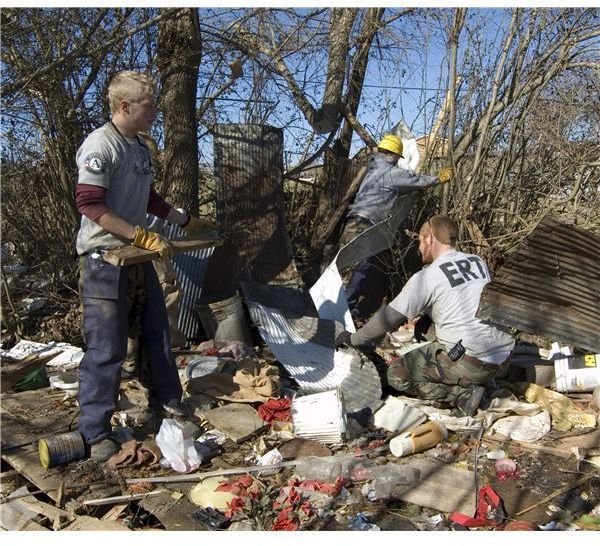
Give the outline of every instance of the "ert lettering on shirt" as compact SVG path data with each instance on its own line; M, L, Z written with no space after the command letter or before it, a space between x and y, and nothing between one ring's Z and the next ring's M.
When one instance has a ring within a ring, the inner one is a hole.
M452 287L458 286L472 280L483 279L489 280L484 266L481 259L475 256L471 256L467 258L451 261L439 265L440 270L444 273L449 282Z

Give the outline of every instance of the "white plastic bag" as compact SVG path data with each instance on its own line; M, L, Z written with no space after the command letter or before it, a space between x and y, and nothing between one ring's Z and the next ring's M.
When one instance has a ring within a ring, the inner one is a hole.
M198 427L192 423L187 423L183 424L173 419L163 419L160 429L156 437L156 442L161 451L163 456L173 469L178 472L188 472L194 470L199 467L202 461L202 457L197 451L194 442L194 437L199 431Z

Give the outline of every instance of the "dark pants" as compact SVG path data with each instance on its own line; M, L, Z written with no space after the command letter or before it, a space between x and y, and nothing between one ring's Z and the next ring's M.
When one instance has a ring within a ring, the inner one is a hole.
M387 251L380 254L372 256L367 259L360 262L354 269L345 290L349 308L353 315L365 319L369 317L378 310L388 293L389 278L384 269L383 255L389 255Z
M150 262L133 266L118 267L87 256L83 261L81 272L81 286L83 310L83 323L86 351L80 366L79 404L80 408L79 430L88 444L94 444L109 436L111 432L110 419L117 406L122 366L126 355L131 301L129 289L130 268L142 268L144 297L141 313L141 344L146 353L150 377L150 397L160 403L181 398L182 388L170 344L169 327L163 295L153 266Z
M388 293L389 280L385 267L385 259L390 256L388 250L372 256L355 265L351 273L345 288L348 306L354 317L367 318L378 310ZM344 246L374 224L362 217L349 217L340 238L340 247Z

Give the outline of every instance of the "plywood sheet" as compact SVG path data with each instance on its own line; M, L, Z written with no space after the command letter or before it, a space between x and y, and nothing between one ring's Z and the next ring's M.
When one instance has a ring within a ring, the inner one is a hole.
M115 266L123 266L132 265L158 259L160 258L158 251L152 251L139 248L132 245L127 245L116 249L108 251L103 254L103 260ZM211 247L219 246L223 244L223 239L217 236L208 236L200 239L171 240L174 254L178 254Z

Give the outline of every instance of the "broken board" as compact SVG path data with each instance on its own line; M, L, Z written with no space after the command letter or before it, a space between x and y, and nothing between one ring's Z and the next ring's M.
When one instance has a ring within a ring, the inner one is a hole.
M79 409L71 399L65 396L64 392L49 388L44 388L12 394L3 394L0 400L0 416L2 425L1 450L1 457L23 476L56 502L63 480L68 490L72 480L72 471L81 461L49 468L44 468L40 463L38 451L38 440L57 434L76 429L77 419ZM115 487L103 484L98 488L92 487L94 496L104 497L112 495Z
M140 501L140 505L158 519L167 531L204 531L208 530L206 526L195 520L191 514L200 508L191 502L188 497L189 491L195 484L177 484L177 488L180 492L180 496L175 492L165 492L160 495L153 497L148 497Z
M203 417L214 427L218 429L234 441L240 443L261 432L268 426L260 417L257 411L248 404L232 403L227 405L214 408L203 412Z
M409 486L406 491L399 494L399 498L406 502L433 509L442 512L451 512L456 511L471 515L475 514L476 502L476 485L474 472L449 464L427 458L420 458L412 457L406 463L409 467L419 469L420 475L418 482Z
M0 370L0 391L5 392L11 388L28 374L35 369L43 366L47 362L57 355L53 353L45 356L40 356L35 354L31 354L24 358L14 362L9 362L3 361Z
M102 257L104 261L116 266L126 266L160 259L159 251L153 251L140 248L131 245L127 245L112 250L106 251ZM216 236L207 236L200 239L189 239L171 240L174 254L178 254L211 247L221 246L224 242L223 238Z

